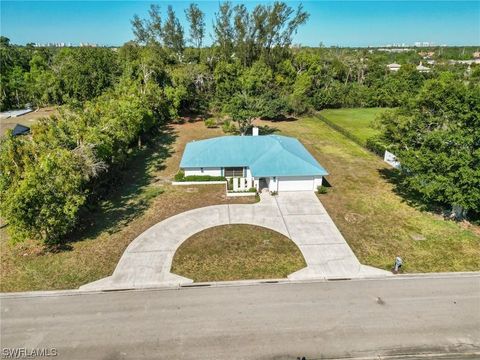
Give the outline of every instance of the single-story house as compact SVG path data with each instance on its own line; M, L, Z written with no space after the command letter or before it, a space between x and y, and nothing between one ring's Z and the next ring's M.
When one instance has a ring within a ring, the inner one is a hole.
M417 71L424 73L430 72L430 68L426 67L422 64L422 62L420 62L420 64L416 67Z
M296 138L276 135L253 136L225 136L204 140L189 142L186 147L179 167L185 172L185 176L198 175L223 176L227 178L244 178L259 191L266 189L277 192L288 191L314 191L321 185L323 176L328 175L326 171Z
M392 64L388 64L387 67L390 71L395 72L399 71L399 70L401 67L401 65L396 63L390 63Z

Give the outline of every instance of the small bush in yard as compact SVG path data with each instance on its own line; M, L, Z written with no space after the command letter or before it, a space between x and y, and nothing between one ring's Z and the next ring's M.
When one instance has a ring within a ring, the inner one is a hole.
M248 192L253 192L253 193L257 192L257 189L254 187L250 187L252 188L249 188Z
M226 179L225 177L221 176L200 175L191 175L189 176L185 176L182 181L187 181L185 182L192 181L225 181Z
M385 153L386 147L384 143L377 137L374 137L367 139L365 147L379 156L383 157L384 153Z
M328 191L327 187L322 185L320 186L319 187L318 185L317 190L319 194L326 194Z
M184 181L185 175L184 171L179 171L175 176L175 178L174 176L175 181L179 182Z
M226 133L235 133L237 129L236 128L234 124L229 120L225 120L223 123L222 128L223 132Z
M209 118L204 121L206 127L209 128L213 128L217 127L217 123L215 119L213 118Z

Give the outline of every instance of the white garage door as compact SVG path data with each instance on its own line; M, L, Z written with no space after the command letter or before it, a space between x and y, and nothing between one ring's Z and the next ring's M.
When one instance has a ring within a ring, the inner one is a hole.
M284 178L279 178L278 187L278 191L314 191L314 181L313 177L286 177Z

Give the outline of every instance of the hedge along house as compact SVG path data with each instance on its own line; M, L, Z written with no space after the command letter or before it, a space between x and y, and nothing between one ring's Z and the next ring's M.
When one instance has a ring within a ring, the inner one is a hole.
M254 129L254 136L226 136L191 142L187 144L179 167L185 172L185 176L198 175L223 176L227 178L241 178L235 181L242 183L241 189L248 189L251 185L260 191L266 189L279 192L286 191L314 191L321 185L323 176L328 175L327 171L322 167L297 139L289 137L276 135L256 136L259 132Z

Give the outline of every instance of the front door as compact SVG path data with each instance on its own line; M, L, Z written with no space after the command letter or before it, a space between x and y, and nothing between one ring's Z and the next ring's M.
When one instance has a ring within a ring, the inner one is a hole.
M259 192L262 192L263 188L264 189L268 190L269 186L269 179L265 178L260 178L259 181Z

